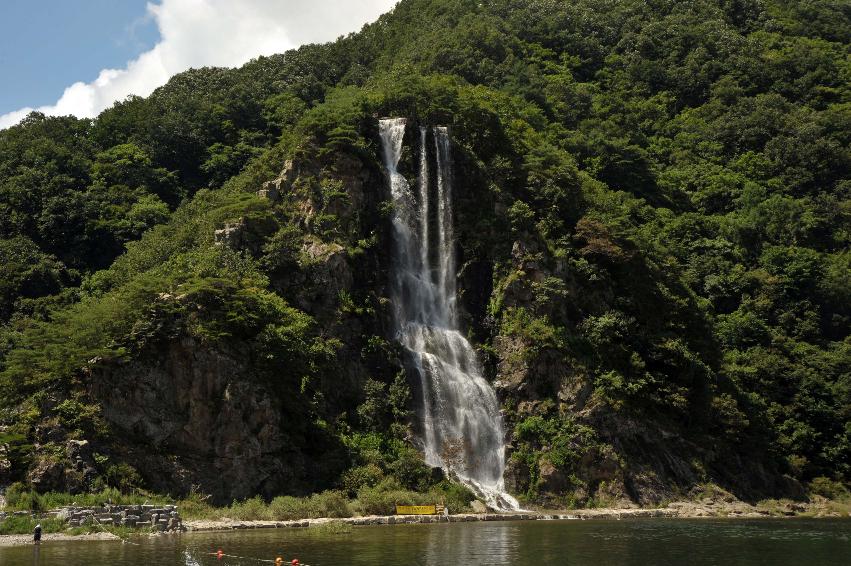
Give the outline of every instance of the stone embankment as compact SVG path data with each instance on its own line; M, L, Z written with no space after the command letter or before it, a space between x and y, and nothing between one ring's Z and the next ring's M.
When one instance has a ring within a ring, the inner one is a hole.
M440 515L404 515L306 519L287 521L244 521L227 519L217 520L193 520L184 522L187 531L206 531L273 528L304 528L337 522L354 526L377 525L421 524L492 521L564 520L637 518L675 517L677 512L669 509L624 509L622 510L584 510L563 514L531 513L496 513Z
M246 521L229 519L211 520L190 520L185 522L185 528L190 531L206 531L275 528L304 528L336 522L355 526L473 522L481 521L556 520L605 520L667 518L729 518L750 519L759 518L804 517L826 518L851 517L851 509L840 510L832 508L829 501L822 499L808 503L799 503L788 501L770 502L754 505L738 501L726 501L708 498L698 502L674 502L663 508L616 508L572 510L567 512L470 513L449 515L367 516L362 517L305 519L286 521Z
M69 527L92 526L121 526L133 528L150 528L155 531L162 532L171 532L185 530L182 520L176 506L172 505L108 505L93 507L84 507L72 506L61 508L38 514L27 511L20 511L8 514L0 512L0 521L9 515L22 516L30 515L36 518L55 518L65 521Z

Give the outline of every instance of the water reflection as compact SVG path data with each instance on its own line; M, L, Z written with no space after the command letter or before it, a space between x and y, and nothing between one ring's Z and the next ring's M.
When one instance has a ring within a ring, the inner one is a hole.
M496 566L512 564L516 555L521 532L516 529L507 529L496 523L484 523L475 525L480 528L468 528L456 529L454 525L442 525L438 528L429 528L421 561L416 563L425 566L444 566L448 564L491 564Z
M87 566L132 564L146 566L259 566L281 556L288 562L295 557L312 566L454 566L519 564L585 566L634 566L650 564L668 566L785 565L829 566L849 563L851 520L783 520L739 521L627 520L623 521L571 521L509 522L384 526L356 528L347 534L331 535L309 530L266 530L175 535L136 539L139 545L108 541L43 542L42 546L0 547L0 566ZM221 547L226 554L247 558L216 557L214 552Z

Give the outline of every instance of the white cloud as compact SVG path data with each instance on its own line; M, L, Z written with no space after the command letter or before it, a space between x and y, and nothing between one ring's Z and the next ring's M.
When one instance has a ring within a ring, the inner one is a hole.
M153 48L131 61L122 69L103 69L95 81L88 83L79 82L67 87L57 103L36 109L48 115L74 115L80 117L93 117L107 107L131 94L146 96L175 74L194 67L211 66L238 66L258 56L279 53L306 43L327 41L356 30L392 7L397 0L163 0L158 4L148 3L147 10L158 26L161 39ZM0 116L0 129L16 124L34 109L24 108Z

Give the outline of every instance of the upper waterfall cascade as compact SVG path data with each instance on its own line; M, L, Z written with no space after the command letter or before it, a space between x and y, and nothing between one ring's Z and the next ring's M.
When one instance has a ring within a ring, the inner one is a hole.
M409 353L421 385L421 438L427 463L452 473L496 509L518 509L518 502L505 492L503 481L505 462L504 426L495 391L484 378L474 348L458 329L456 310L456 266L452 199L453 173L449 133L446 127L432 127L435 184L430 181L429 130L423 126L419 132L419 176L415 192L397 168L401 157L406 126L404 117L379 120L380 134L393 203L394 263L391 282L397 338Z

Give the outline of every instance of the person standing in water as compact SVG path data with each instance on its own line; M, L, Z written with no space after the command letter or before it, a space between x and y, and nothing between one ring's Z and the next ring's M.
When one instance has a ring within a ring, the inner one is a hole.
M34 531L34 544L40 544L41 537L42 533L42 528L40 524L40 523L35 526Z

